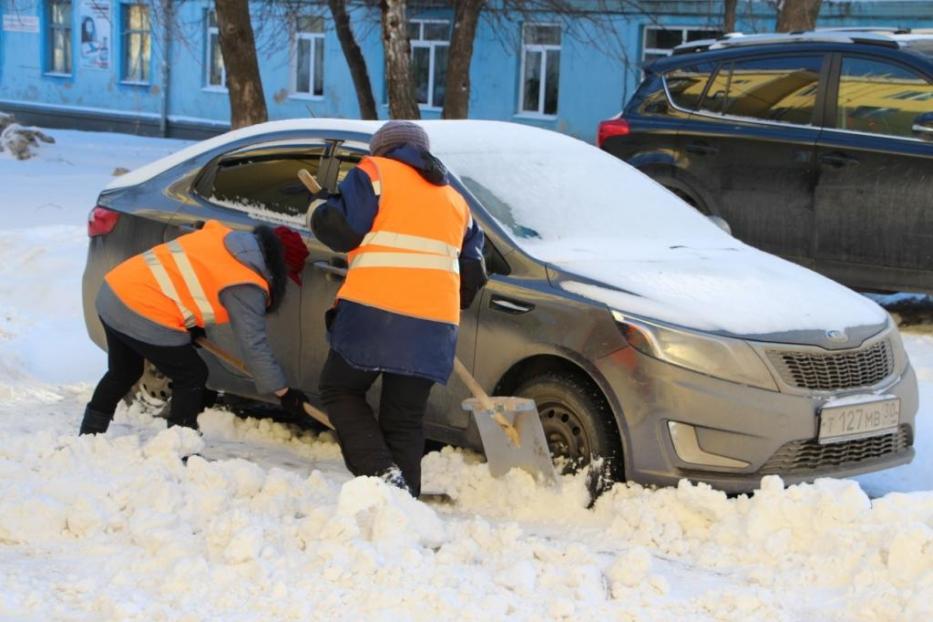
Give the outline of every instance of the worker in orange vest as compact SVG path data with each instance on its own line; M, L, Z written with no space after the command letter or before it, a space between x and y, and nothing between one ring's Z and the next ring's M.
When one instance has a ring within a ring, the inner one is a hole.
M430 152L429 138L419 125L405 121L389 121L373 135L370 144L371 157L364 158L341 182L338 195L320 194L312 202L311 226L318 239L335 251L348 253L348 272L327 319L331 349L320 379L321 398L337 433L347 468L355 475L377 476L418 496L421 482L420 464L424 448L423 418L432 384L446 384L453 367L460 310L469 306L486 279L482 250L484 237L462 195L449 184L447 170ZM366 401L366 392L381 374L382 384L378 421Z
M299 235L286 227L257 227L251 232L235 231L212 219L199 230L183 236L124 261L108 273L95 302L107 338L108 370L98 384L81 423L80 434L106 433L117 405L142 375L145 358L173 382L173 391L168 426L178 425L197 429L197 417L204 405L208 369L193 345L193 336L207 327L231 323L259 392L276 394L284 409L297 416L303 415L304 393L287 386L286 377L270 349L265 332L266 313L274 312L282 303L289 277L298 284L308 251Z

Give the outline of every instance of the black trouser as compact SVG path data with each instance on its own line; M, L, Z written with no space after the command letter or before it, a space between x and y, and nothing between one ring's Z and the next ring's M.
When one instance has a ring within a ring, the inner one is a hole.
M205 385L208 375L207 366L190 343L182 346L159 346L145 343L132 338L113 329L104 322L108 351L108 370L95 389L89 408L112 417L119 402L142 376L144 369L144 359L148 359L155 367L172 381L172 395L169 425L181 425L197 429L197 418L204 406Z
M424 449L423 420L428 398L433 382L427 379L399 374L360 370L351 366L338 354L331 350L322 372L320 382L321 397L329 417L335 427L347 469L356 476L366 475L371 476L380 475L395 464L399 467L414 496L420 495L421 461ZM382 386L378 422L366 400L366 393L381 373Z

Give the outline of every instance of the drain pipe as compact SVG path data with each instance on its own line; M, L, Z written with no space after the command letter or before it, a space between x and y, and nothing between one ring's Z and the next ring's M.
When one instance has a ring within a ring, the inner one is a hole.
M161 136L166 137L168 133L169 93L170 83L170 60L172 36L172 30L174 21L172 4L171 0L162 0L161 5L163 22L162 35L161 93L159 130Z

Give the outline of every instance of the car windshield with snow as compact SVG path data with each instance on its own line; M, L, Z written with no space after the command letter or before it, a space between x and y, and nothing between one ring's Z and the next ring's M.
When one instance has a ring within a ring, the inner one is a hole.
M916 379L893 323L877 304L815 273L741 243L664 188L611 155L567 136L520 125L473 121L424 122L436 154L447 165L487 234L486 259L492 280L462 316L458 356L491 394L528 396L537 402L551 452L566 468L576 468L599 456L611 476L651 484L671 484L686 476L734 492L754 489L763 475L778 474L791 482L866 472L911 461L917 399ZM101 195L90 222L90 250L84 278L85 313L90 334L101 347L105 343L92 303L106 272L122 260L214 218L238 229L265 223L287 223L301 230L310 251L301 289L292 285L281 311L269 317L270 340L292 383L316 397L319 373L327 353L324 317L346 272L346 258L315 240L304 224L309 195L295 176L304 167L331 191L364 155L377 122L302 120L259 125L207 140L115 180ZM425 425L429 439L481 450L476 426L461 405L468 389L455 379L433 391ZM263 400L247 377L202 351L210 370L209 385L231 398ZM209 329L209 336L235 352L236 341L223 327ZM143 380L148 391L168 393L151 374Z

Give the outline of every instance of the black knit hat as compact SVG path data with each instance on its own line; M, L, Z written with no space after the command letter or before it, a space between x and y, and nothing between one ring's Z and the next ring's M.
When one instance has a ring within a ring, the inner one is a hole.
M370 153L375 156L381 156L393 148L405 144L410 144L426 152L430 152L430 142L427 134L421 126L410 121L398 120L392 120L385 123L372 137L370 141Z

